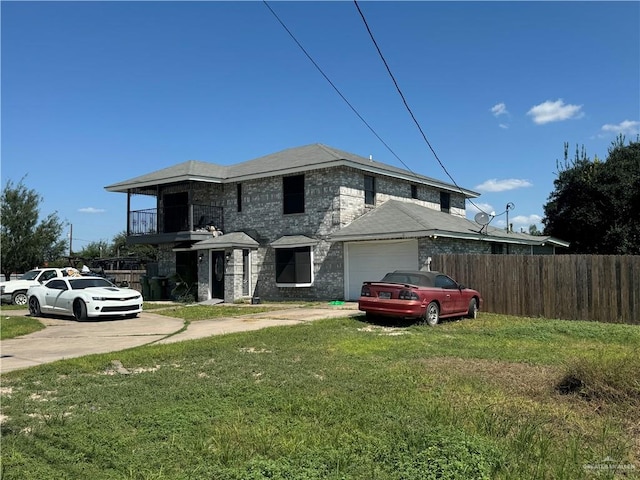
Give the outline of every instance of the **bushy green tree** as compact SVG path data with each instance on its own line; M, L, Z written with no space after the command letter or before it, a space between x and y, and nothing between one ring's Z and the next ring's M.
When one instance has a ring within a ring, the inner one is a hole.
M68 240L61 238L63 226L55 211L40 221L40 205L42 198L36 191L25 187L24 178L16 185L11 180L7 181L0 200L2 222L0 228L1 254L1 270L7 281L12 273L26 271L36 266L59 259L65 252Z
M569 160L568 147L565 143L565 157L564 164L559 166L558 176L554 182L555 189L550 195L547 203L544 207L545 217L543 221L545 228L544 233L571 242L570 253L603 254L640 254L640 140L624 145L624 137L620 136L612 145L605 161L589 160L584 149L576 154L574 160Z

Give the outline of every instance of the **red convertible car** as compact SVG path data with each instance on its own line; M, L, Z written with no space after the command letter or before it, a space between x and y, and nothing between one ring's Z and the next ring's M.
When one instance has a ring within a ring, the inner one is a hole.
M482 299L479 293L475 290L464 287L443 273L426 271L402 271L398 270L387 274L382 280L375 282L368 281L363 283L358 305L360 310L366 312L367 316L380 316L400 318L416 318L424 320L430 326L436 325L440 318L468 316L475 319L482 304Z

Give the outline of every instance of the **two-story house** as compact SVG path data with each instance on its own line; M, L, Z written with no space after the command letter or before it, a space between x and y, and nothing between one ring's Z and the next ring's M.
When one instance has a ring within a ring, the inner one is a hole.
M190 161L105 187L107 191L127 193L127 241L131 244L156 244L159 249L158 275L178 275L186 282L197 285L198 301L216 298L229 302L245 297L272 299L358 299L362 281L380 279L386 272L397 269L429 269L431 254L440 253L535 253L553 253L555 248L568 246L567 242L543 236L533 236L480 225L465 218L465 199L480 196L476 192L320 144L288 149L239 164L226 166L196 161ZM132 211L130 202L138 195L154 197L156 207Z

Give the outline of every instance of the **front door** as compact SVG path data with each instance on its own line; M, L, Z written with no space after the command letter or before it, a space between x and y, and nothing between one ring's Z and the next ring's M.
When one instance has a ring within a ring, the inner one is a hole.
M224 283L225 261L225 251L213 251L212 254L211 268L212 298L224 299Z

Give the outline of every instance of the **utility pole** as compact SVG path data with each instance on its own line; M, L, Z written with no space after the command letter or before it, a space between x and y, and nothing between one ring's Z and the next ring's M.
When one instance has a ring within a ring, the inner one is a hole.
M71 261L72 253L72 240L73 230L73 226L74 225L70 224L69 243L69 256Z

